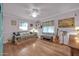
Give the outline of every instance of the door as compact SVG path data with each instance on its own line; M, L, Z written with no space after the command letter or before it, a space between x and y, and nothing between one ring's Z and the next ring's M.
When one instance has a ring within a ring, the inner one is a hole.
M1 7L2 9L2 4L0 4L0 56L3 55L3 23L2 14L2 10Z

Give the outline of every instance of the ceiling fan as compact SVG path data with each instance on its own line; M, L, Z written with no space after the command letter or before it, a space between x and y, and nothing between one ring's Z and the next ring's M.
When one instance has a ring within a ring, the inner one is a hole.
M35 8L33 8L31 12L31 16L35 18L39 15L39 9Z
M30 7L32 8L28 9L26 7L25 11L28 12L29 12L29 16L34 17L32 18L36 18L39 14L40 16L40 9L35 7Z
M44 6L40 6L42 5L36 6L38 4L34 5L36 4L28 4L28 8L27 9L25 5L25 11L29 12L29 15L34 18L38 17L40 15L41 11L42 10L43 10L48 7Z

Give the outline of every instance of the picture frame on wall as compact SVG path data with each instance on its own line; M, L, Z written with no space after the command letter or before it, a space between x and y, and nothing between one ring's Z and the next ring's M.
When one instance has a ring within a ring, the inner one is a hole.
M42 28L42 25L39 27Z
M33 24L30 24L30 27L33 27Z
M63 20L58 20L58 27L61 28L68 28L75 27L75 22L74 17L70 17L72 18L61 19Z
M11 25L14 26L16 25L16 20L11 20Z

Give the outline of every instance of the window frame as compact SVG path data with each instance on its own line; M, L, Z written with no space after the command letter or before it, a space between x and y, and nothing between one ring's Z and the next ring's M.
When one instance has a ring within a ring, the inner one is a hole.
M28 29L29 24L28 23L27 21L21 21L23 20L19 21L19 30L22 31L27 31ZM20 25L21 26L23 22L26 23L27 23L27 29L26 30L20 29Z
M55 27L53 26L50 27L53 27L54 28L53 31L53 33L51 33L49 32L49 28L50 26L43 26L43 27L47 27L47 32L43 31L43 28L42 29L42 33L47 34L54 34L55 33Z

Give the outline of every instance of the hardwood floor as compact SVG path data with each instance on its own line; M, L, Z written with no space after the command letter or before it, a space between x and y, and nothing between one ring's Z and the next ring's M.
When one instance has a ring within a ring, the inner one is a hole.
M46 41L38 39L32 39L34 38L30 39L26 40L27 41L22 44L18 45L13 45L9 43L5 44L4 45L4 56L69 56L70 54L70 48L68 46L62 45L57 44Z

